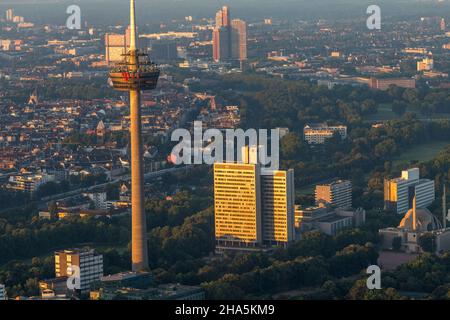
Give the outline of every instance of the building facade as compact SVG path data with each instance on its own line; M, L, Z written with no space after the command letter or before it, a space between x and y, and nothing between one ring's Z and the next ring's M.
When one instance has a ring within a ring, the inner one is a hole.
M326 140L331 138L337 133L343 140L347 138L347 126L329 126L326 124L312 124L304 126L304 140L309 144L322 144L326 142Z
M216 163L214 166L214 190L215 230L216 240L218 245L245 246L256 246L262 244L261 223L261 203L260 180L260 167L256 164L232 163Z
M261 169L258 163L258 147L243 147L241 161L237 163L215 163L214 168L214 187L216 246L217 251L234 248L260 248L274 246L286 246L295 239L294 213L295 209L294 170L282 171L272 171L261 174Z
M418 168L414 168L408 170L402 171L402 176L394 179L385 179L384 184L384 196L385 210L391 210L399 214L405 214L408 210L412 208L414 196L416 196L417 206L419 208L426 208L434 202L435 198L435 185L433 180L425 179L420 179L420 172Z
M245 21L238 19L231 20L229 8L225 6L216 13L216 23L212 33L213 47L213 60L218 62L234 60L243 61L247 60L247 25Z
M317 185L315 189L315 202L317 206L322 203L338 208L352 208L352 186L351 181L345 180L336 180L329 183L321 184Z
M380 90L388 90L390 86L396 86L402 88L409 88L414 89L416 86L416 80L412 78L391 78L383 79L371 78L369 82L369 87L373 89Z
M75 291L79 291L83 294L89 292L91 283L99 280L103 275L103 256L95 253L93 249L75 249L71 250L55 251L55 269L56 277L71 277L72 275L76 275L77 270L79 270L79 288L75 287Z
M294 169L286 171L275 171L270 175L261 175L262 221L262 231L264 243L270 245L278 245L287 246L287 244L295 240L294 215L295 206L294 175Z
M6 290L5 285L1 284L0 285L0 301L3 300L7 300Z

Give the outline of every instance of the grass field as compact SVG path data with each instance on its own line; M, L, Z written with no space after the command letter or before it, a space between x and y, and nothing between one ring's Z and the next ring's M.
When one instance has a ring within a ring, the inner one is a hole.
M407 164L411 162L411 161L424 162L434 159L443 149L450 145L450 141L446 142L439 141L437 142L425 143L417 146L408 150L400 155L392 158L393 166L397 166ZM296 195L307 195L314 194L315 183L302 187L296 190ZM367 175L367 179L370 177Z
M412 148L398 156L393 158L393 165L399 165L411 162L412 161L425 162L431 160L437 156L444 148L450 145L450 141L446 142L438 141L437 142L425 143Z
M380 122L392 120L399 119L403 116L396 115L392 110L392 106L389 104L380 104L378 107L378 113L370 115L364 117L364 121L371 123L376 122ZM408 108L405 112L411 112L416 113L417 119L426 120L450 120L450 113L438 113L431 115L424 115L419 113L415 110Z

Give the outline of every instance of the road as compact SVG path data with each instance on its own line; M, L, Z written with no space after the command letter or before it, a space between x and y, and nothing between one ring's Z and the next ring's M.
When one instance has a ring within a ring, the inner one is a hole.
M98 189L106 187L109 185L116 184L122 182L126 182L131 180L131 176L129 175L123 175L105 183L99 184L93 186L82 188L44 198L40 201L43 203L50 201L55 200L61 201L69 199L82 193L90 192ZM190 170L188 166L182 167L176 167L170 168L144 174L144 178L147 182L147 180L156 178L168 173L174 173L186 170Z

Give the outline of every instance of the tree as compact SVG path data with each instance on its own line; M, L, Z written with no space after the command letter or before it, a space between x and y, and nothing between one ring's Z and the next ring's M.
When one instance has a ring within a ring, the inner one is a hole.
M392 246L393 250L398 251L400 251L402 244L402 238L400 237L394 237L392 241Z

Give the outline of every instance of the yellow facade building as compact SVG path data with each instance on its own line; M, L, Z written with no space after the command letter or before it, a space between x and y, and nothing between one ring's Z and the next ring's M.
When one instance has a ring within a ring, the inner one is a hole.
M216 163L214 166L214 188L215 210L215 233L217 244L225 246L242 246L253 247L262 243L261 225L262 221L261 214L260 170L259 165L255 164L225 163Z

